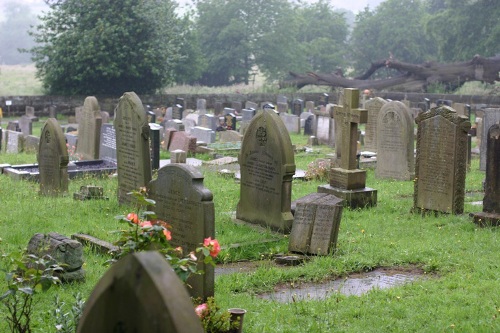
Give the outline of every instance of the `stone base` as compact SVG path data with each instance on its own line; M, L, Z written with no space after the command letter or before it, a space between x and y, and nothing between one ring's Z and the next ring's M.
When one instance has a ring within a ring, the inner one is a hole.
M477 213L473 213L469 214L473 217L473 222L480 226L481 227L500 226L500 214L494 213L481 212Z
M349 170L340 168L332 168L330 174L330 186L341 189L352 190L361 189L365 188L366 178L366 171L358 169Z
M376 206L377 200L377 190L365 187L366 188L352 190L348 190L330 186L331 185L321 185L317 189L318 193L325 193L332 194L340 198L344 199L344 207L356 208L360 208L371 207Z

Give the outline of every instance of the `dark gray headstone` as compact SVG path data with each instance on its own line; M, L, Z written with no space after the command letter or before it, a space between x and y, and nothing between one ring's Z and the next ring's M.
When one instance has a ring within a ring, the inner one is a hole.
M297 99L293 101L292 108L292 114L300 116L304 111L304 101L301 99Z
M193 304L184 286L166 260L157 251L136 253L126 256L111 267L98 282L87 301L77 329L76 333L101 332L161 332L184 333L203 333L200 320L195 314Z
M470 128L470 123L467 117L459 116L451 107L444 106L434 108L419 115L415 121L418 125L417 138L417 148L414 189L414 210L428 210L456 214L461 214L464 208L465 182L467 163L467 134Z
M151 123L149 124L150 128L150 147L151 165L153 170L155 170L159 169L160 159L160 144L161 146L160 139L160 134L162 127L157 124Z
M116 164L117 163L116 134L114 126L108 123L102 125L101 129L100 144L99 155L99 159Z
M494 124L488 129L487 144L487 161L485 187L485 196L483 202L483 211L486 212L500 214L500 124Z
M183 248L185 254L195 250L208 237L215 238L215 216L212 192L203 186L204 177L198 169L189 165L181 164L169 164L159 169L157 179L150 182L149 188L150 198L156 201L155 212L160 220L168 222L172 227L172 244ZM191 296L204 299L214 295L214 266L200 263L200 267L205 273L201 275L196 275L188 282L192 287L190 291Z
M117 157L118 189L118 202L121 204L132 202L132 197L126 193L138 190L141 187L145 187L151 179L151 164L149 146L149 126L140 98L133 92L126 92L120 99L116 111L115 127L116 135Z
M486 150L488 130L493 124L500 122L500 108L484 108L484 114L482 118L482 124L480 132L481 132L480 143L480 170L485 172L486 168L486 154L487 148Z
M304 128L304 135L309 135L309 136L314 134L314 128L315 120L315 116L311 114L306 118ZM319 140L318 141L319 143Z
M225 125L228 130L232 130L237 131L237 119L235 114L233 113L229 113L224 116L224 121Z
M39 149L37 156L39 168L40 195L57 196L68 192L68 169L69 157L64 135L60 126L54 118L49 118L45 123L41 132Z
M249 125L242 144L239 160L241 176L240 189L240 199L237 207L236 218L251 223L258 224L285 232L291 230L293 218L291 212L291 198L292 178L295 173L294 155L291 141L287 130L279 116L272 110L265 109L257 114Z
M176 119L181 120L183 119L183 114L184 110L182 105L178 104L174 106L173 105L172 112L172 119Z
M214 131L209 128L197 126L191 131L191 135L195 137L197 141L201 141L207 143L211 143L215 142L215 138L216 136L215 131Z

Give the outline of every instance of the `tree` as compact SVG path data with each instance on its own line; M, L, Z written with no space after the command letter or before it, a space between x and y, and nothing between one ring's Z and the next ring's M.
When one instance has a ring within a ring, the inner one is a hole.
M476 54L483 54L486 56L492 56L500 52L500 46L498 42L500 39L500 26L498 19L500 16L500 7L497 0L429 0L436 10L431 16L426 27L427 33L435 39L440 61L459 61L472 57ZM439 6L435 5L439 2Z
M421 0L385 0L372 12L368 7L357 15L350 43L352 51L352 58L356 73L362 73L373 60L385 59L389 56L407 62L418 63L436 59L436 53L434 43L425 33L426 8ZM395 73L391 71L384 76L389 76Z
M80 94L84 95L99 94L121 94L126 91L134 91L138 93L151 93L173 80L173 70L179 57L179 45L174 27L179 23L174 13L175 5L171 0L124 0L120 1L108 0L44 0L50 5L50 11L41 18L41 24L31 31L38 46L29 49L37 66L37 75L42 81L49 94Z
M27 54L19 52L18 49L31 48L34 44L34 42L27 32L31 26L36 24L37 22L36 16L31 12L29 7L24 5L13 2L5 3L5 15L6 19L4 22L0 22L0 64L5 64L9 65L30 63L30 56Z

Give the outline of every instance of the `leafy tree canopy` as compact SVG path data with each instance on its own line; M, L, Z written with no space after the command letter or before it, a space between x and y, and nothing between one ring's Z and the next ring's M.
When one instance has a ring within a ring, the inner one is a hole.
M47 0L51 10L41 18L41 24L31 31L38 45L30 49L37 68L37 76L42 79L44 86L50 94L79 94L84 95L111 94L120 95L128 90L138 93L151 93L173 80L173 69L179 57L177 37L175 30L178 20L174 14L175 4L169 0L63 0Z

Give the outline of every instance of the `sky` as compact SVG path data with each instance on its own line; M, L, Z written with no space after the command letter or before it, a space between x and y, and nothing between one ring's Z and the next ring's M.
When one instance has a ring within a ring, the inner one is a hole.
M364 9L368 5L372 9L376 8L383 0L329 0L333 7L339 9L343 8L354 12L355 13ZM41 11L48 8L43 0L0 0L0 20L4 20L3 8L3 4L13 1L30 6L34 13L41 13ZM191 3L191 0L177 0L180 6L184 6ZM310 2L314 2L314 0L304 0Z

